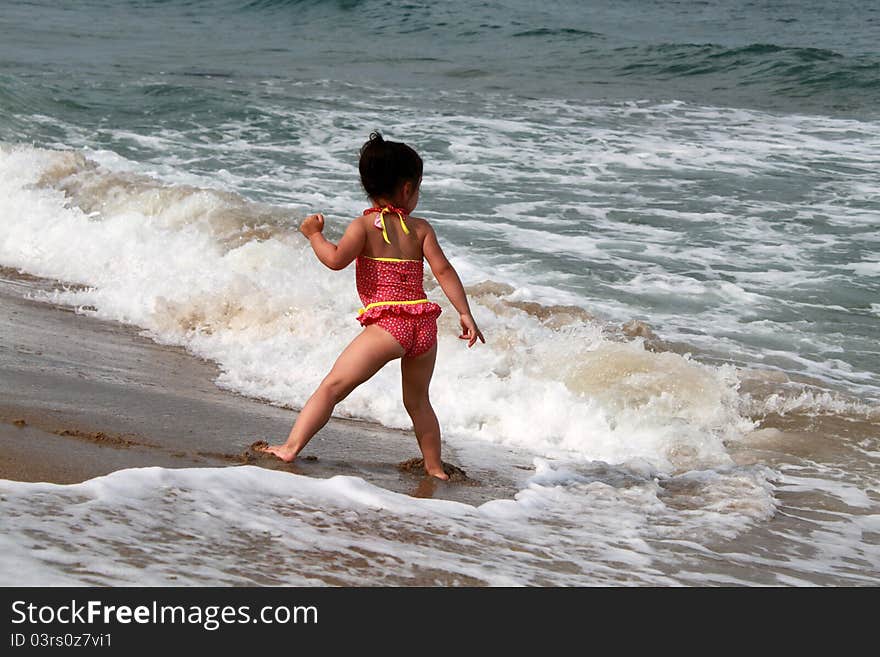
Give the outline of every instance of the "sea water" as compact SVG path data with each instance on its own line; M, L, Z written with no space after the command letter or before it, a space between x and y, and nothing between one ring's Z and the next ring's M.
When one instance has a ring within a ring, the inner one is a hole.
M428 295L444 307L432 396L447 442L463 460L491 470L494 454L511 450L532 463L515 498L478 505L404 497L349 476L320 481L248 467L213 470L127 470L73 486L4 482L4 583L195 584L875 584L880 576L880 254L880 53L877 48L880 11L873 3L748 3L512 2L487 4L370 2L90 2L65 9L47 1L3 7L0 23L0 265L80 285L40 297L94 316L135 325L158 342L179 345L220 365L219 387L297 409L358 330L353 272L331 272L318 263L296 226L310 212L324 212L331 240L368 204L358 185L357 150L372 129L415 146L426 162L420 207L464 281L487 344L463 349L454 310L428 276ZM337 414L408 429L396 369L387 368L338 406ZM256 499L277 498L283 511L255 511Z

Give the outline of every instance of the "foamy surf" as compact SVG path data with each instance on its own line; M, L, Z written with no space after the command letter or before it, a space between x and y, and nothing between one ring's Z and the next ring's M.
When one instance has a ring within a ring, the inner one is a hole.
M853 534L867 537L880 531L880 516L870 510L874 505L850 486L801 471L779 475L762 466L743 466L660 477L647 464L619 467L598 463L563 466L538 459L532 477L514 499L494 500L475 507L457 502L414 498L384 490L355 477L338 476L322 480L252 467L171 470L155 468L125 470L70 486L0 481L7 530L0 539L7 557L0 565L0 580L5 585L422 585L742 585L872 584L880 570L880 553L875 542L852 540ZM811 512L818 490L825 513ZM778 515L779 498L786 500L785 513ZM754 548L773 544L774 550Z
M497 447L533 455L534 472L512 499L496 499L476 507L456 502L413 499L348 476L319 480L250 467L189 470L140 469L122 471L72 486L3 482L0 486L11 532L2 538L7 558L0 576L5 584L79 585L321 585L870 584L880 570L880 554L870 536L877 534L877 475L859 459L876 460L876 414L873 406L793 380L781 371L704 364L659 338L644 323L608 324L578 305L539 304L510 283L485 281L470 287L472 302L493 340L480 350L461 350L451 311L441 321L441 360L433 395L448 438L464 462L491 471ZM158 181L122 167L110 171L75 152L3 147L3 216L14 218L0 245L0 262L75 284L40 296L44 300L71 305L84 313L141 326L156 341L179 345L222 366L218 385L282 405L297 407L355 331L353 281L322 270L295 231L295 217L282 207L253 204L234 194ZM340 406L339 412L397 428L409 426L397 400L397 373L390 367ZM859 423L857 440L820 444L814 430L818 420L832 437ZM775 544L775 556L763 556L749 546ZM813 514L815 506L834 510L832 517ZM822 462L802 458L801 454L824 454Z
M770 488L761 469L703 473L659 483L649 473L594 466L578 470L558 469L539 461L534 478L515 499L491 501L478 507L447 501L418 499L377 488L357 478L341 476L320 480L247 466L221 469L169 470L154 468L121 471L72 486L0 482L8 531L1 537L6 555L0 577L4 585L378 585L486 585L659 584L725 582L728 577L707 572L668 573L657 563L673 552L691 552L699 560L708 548L692 548L696 530L703 545L736 537L773 513ZM679 513L675 501L688 505L692 513Z
M251 203L232 193L164 184L136 173L107 170L75 152L4 146L0 158L3 175L2 215L9 220L0 245L0 263L79 285L44 297L101 317L137 325L159 342L184 346L194 354L218 362L223 372L216 383L239 393L299 408L345 344L357 334L356 299L350 273L331 274L318 263L296 230L296 218L282 208ZM676 472L730 465L724 442L734 440L753 427L740 411L735 369L704 365L683 355L646 351L642 339L625 339L578 307L555 308L517 302L515 290L490 282L473 290L475 309L492 341L484 348L465 350L456 339L457 325L448 304L440 322L440 361L432 396L449 440L480 440L527 450L536 455L618 463L641 458L662 471ZM410 426L398 399L398 373L388 367L337 407L341 415L368 419L390 427Z

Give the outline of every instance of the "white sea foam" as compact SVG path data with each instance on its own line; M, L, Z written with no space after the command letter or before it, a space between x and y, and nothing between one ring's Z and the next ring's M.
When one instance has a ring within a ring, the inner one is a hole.
M4 585L144 585L487 584L491 585L652 584L687 583L689 575L666 574L655 563L690 542L694 555L713 554L711 543L731 539L773 515L772 488L763 469L698 473L660 484L638 468L613 470L600 463L585 469L556 468L539 460L533 482L514 499L489 501L478 508L454 502L413 498L380 489L357 478L338 476L325 481L252 467L171 470L150 468L121 471L72 486L0 481L7 530L1 538L5 557L0 563L0 582Z
M847 265L840 265L839 268L846 269L851 271L861 276L868 276L873 277L880 276L880 260L867 260L859 262L846 264Z
M180 187L165 187L96 168L73 153L4 147L0 162L3 172L2 216L9 219L0 244L0 262L44 276L85 284L87 288L55 292L50 300L93 309L97 316L136 324L160 342L184 345L195 354L217 361L223 369L217 383L239 392L298 407L302 405L342 348L359 331L353 316L358 305L350 272L329 273L314 259L303 239L283 224L248 225L260 212L249 217L241 200L224 193ZM457 321L449 305L440 320L440 363L431 392L448 437L461 440L479 439L529 449L536 454L618 462L638 456L669 472L729 464L723 441L733 439L751 425L739 415L735 375L724 368L711 368L675 355L646 352L640 342L610 343L595 323L549 323L504 300L504 293L474 298L489 344L467 351L457 339ZM392 427L410 426L397 396L399 374L389 366L337 407L340 414L370 419ZM99 207L96 215L81 208ZM603 380L603 389L590 381Z
M880 407L850 397L815 389L806 389L802 388L789 393L783 392L775 392L752 401L750 411L752 415L765 415L773 413L781 415L796 413L807 415L821 415L830 414L844 417L866 419L870 421L880 421Z
M880 568L880 549L856 538L880 528L864 494L843 483L796 471L782 477L758 466L692 472L661 479L650 465L638 460L616 468L600 462L564 465L538 459L528 485L513 499L496 499L475 507L455 502L414 498L380 489L357 478L340 476L321 480L248 466L219 469L131 469L70 486L0 481L7 530L0 539L5 557L0 563L2 585L443 585L748 584L873 583ZM779 486L789 494L815 490L826 492L860 512L811 521L807 534L793 530L785 516L771 530L765 522L777 513L774 492ZM738 551L735 547L755 533L769 532L776 550Z

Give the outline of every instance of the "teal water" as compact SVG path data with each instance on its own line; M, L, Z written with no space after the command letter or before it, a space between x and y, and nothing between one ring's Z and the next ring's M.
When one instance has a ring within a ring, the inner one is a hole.
M97 79L113 84L159 71L180 76L184 87L192 86L186 77L211 75L235 79L266 77L287 80L339 80L385 87L490 90L535 97L680 99L699 103L758 107L794 111L844 112L857 116L876 112L880 91L877 35L880 28L880 8L870 0L824 3L813 0L768 3L721 0L702 2L571 1L482 3L328 2L313 0L250 3L242 1L103 2L92 0L72 7L46 2L15 3L4 7L0 28L4 35L0 56L8 73L56 76L62 87ZM84 101L102 102L97 95Z

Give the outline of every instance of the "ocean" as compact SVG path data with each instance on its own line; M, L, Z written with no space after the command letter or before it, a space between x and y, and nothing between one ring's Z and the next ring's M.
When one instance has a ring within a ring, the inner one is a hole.
M281 406L299 408L358 329L353 271L331 272L319 264L296 227L307 213L323 212L331 240L368 204L358 182L357 151L373 129L414 146L426 162L418 214L430 220L465 285L487 344L463 349L454 310L429 276L428 295L444 307L432 396L445 437L464 469L508 462L510 453L530 464L516 497L473 505L400 495L352 475L320 480L257 468L130 469L74 485L3 481L2 584L646 585L878 585L880 573L880 5L869 0L762 2L513 1L484 3L377 1L98 1L67 4L39 0L0 7L0 265L70 284L37 297L97 318L134 325L160 344L175 345L219 365L218 387ZM336 414L393 429L407 429L397 370L389 366L338 406ZM240 566L241 554L259 553L277 566L271 576ZM279 499L284 511L253 511L257 500Z

